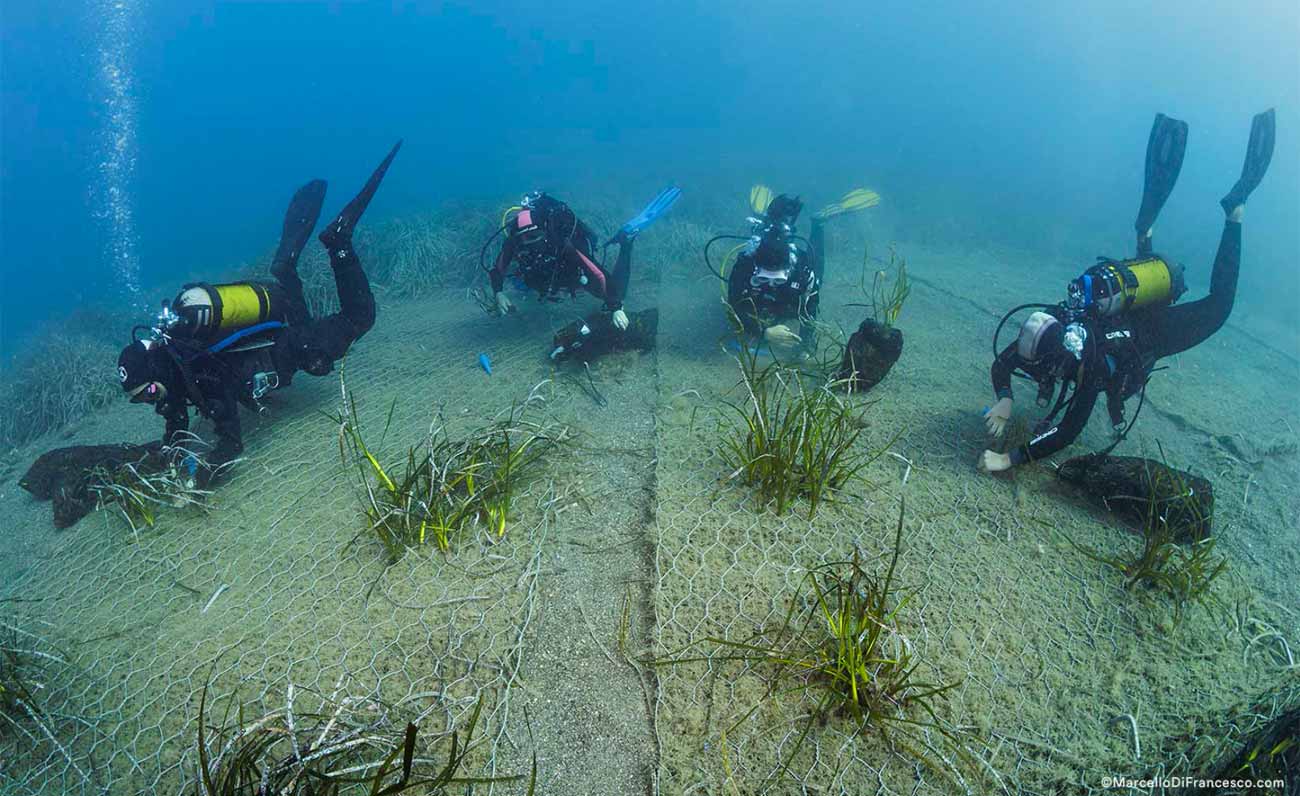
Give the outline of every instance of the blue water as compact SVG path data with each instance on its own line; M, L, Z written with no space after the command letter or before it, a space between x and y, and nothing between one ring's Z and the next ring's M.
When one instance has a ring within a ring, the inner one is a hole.
M1238 174L1251 113L1277 106L1278 147L1271 172L1251 202L1242 292L1269 313L1294 310L1300 252L1300 64L1296 5L1290 2L1029 4L1023 9L995 2L779 4L774 3L248 2L13 0L3 11L3 171L0 180L0 346L8 354L43 321L83 302L106 301L136 320L142 307L170 293L178 274L254 258L275 244L280 212L294 187L317 175L332 181L326 212L339 205L397 136L408 142L370 212L375 218L425 209L450 198L493 198L596 177L643 194L674 180L701 202L717 187L761 179L796 192L811 184L850 188L845 175L863 175L916 230L941 220L981 239L1033 248L1049 238L1077 240L1079 261L1128 249L1140 187L1142 150L1153 113L1161 110L1191 123L1191 138L1182 180L1160 222L1158 242L1184 262L1208 264L1218 236L1220 198ZM1204 286L1204 270L1191 269L1193 290Z

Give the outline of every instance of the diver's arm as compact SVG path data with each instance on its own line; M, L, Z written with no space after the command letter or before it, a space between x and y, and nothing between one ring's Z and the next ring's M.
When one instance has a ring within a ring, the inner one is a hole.
M630 274L633 239L625 236L619 242L619 251L614 269L607 279L605 299L605 310L616 311L622 308L630 278Z
M239 403L234 385L223 385L223 392L220 399L209 402L211 410L210 418L213 420L218 440L214 449L206 458L207 471L201 479L201 485L206 486L221 467L239 457L243 451L242 434L239 416Z
M184 432L188 431L189 425L189 414L188 409L183 401L175 402L169 400L158 406L156 412L165 417L165 429L162 441L163 446L171 447L176 443L176 437Z
M742 254L737 259L728 275L727 294L727 304L747 335L762 335L763 329L757 318L757 309L754 302L748 293L749 281L754 271L753 258Z
M1000 438L1005 432L1013 411L1013 396L1011 386L1011 377L1015 370L1023 365L1018 354L1016 343L1012 343L995 359L991 368L991 380L997 401L985 411L984 416L987 430L991 437Z
M1011 465L1017 466L1026 462L1040 460L1055 454L1069 445L1076 439L1086 426L1100 392L1100 383L1095 379L1085 377L1076 389L1076 393L1068 410L1056 425L1034 438L1028 443L1010 453Z
M517 247L517 239L508 236L497 257L493 267L488 274L494 294L500 294L504 288L504 277L516 253Z
M1011 385L1011 378L1013 373L1020 365L1017 344L1013 342L1007 346L995 360L991 367L991 379L996 398L1011 400L1013 397Z

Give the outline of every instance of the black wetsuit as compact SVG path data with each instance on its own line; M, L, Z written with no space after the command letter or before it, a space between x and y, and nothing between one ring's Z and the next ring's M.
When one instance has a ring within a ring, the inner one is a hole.
M1013 465L1053 455L1074 441L1086 425L1099 395L1106 394L1112 422L1121 420L1124 400L1140 392L1157 360L1190 349L1216 332L1230 315L1234 303L1241 255L1241 226L1239 222L1226 221L1212 271L1209 295L1191 303L1135 311L1117 321L1091 317L1083 322L1088 332L1082 358L1082 378L1071 357L1069 372L1065 374L1058 410L1064 410L1058 422L1052 415L1029 443L1009 453ZM998 398L1011 398L1011 375L1018 367L1039 381L1057 366L1060 361L1033 363L1020 359L1015 341L1000 353L992 367L992 382ZM1065 309L1050 310L1063 323L1067 323ZM1073 396L1066 398L1065 393L1072 388Z
M750 281L759 268L755 254L741 253L728 274L728 303L739 319L748 334L759 337L768 326L783 322L799 321L801 338L805 347L813 346L816 335L814 321L817 317L824 265L824 225L819 219L813 218L810 236L811 251L800 250L798 260L790 270L790 278L784 285L756 287Z
M597 261L595 250L597 243L595 233L563 203L543 194L530 210L534 220L545 233L545 239L531 246L524 246L517 234L508 235L489 274L493 293L500 293L513 264L526 287L544 297L558 300L556 295L566 291L573 297L580 289L604 301L604 308L609 311L622 309L630 276L632 239L619 237L619 252L612 272L604 269Z
M297 252L290 261L276 260L272 269L278 282L267 286L272 293L272 303L286 308L281 320L286 325L251 339L262 347L208 353L208 346L179 338L166 347L171 365L162 380L167 390L165 399L156 405L156 411L166 419L163 445L172 445L178 433L188 429L190 405L214 422L218 443L205 460L214 467L232 460L243 451L238 404L259 410L256 393L260 386L286 387L299 369L314 375L326 375L355 341L371 329L375 320L375 302L366 276L349 240L329 248L341 310L318 320L310 318L296 268ZM260 373L265 380L255 378Z
M324 376L375 323L376 309L369 282L351 244L355 227L373 197L403 142L397 141L360 191L317 236L330 255L341 310L319 320L310 317L297 269L298 258L312 236L328 188L324 180L311 180L293 195L285 215L281 239L270 268L276 283L261 285L257 311L260 323L215 341L207 331L217 302L186 301L184 292L151 339L133 341L119 355L118 368L123 389L135 399L154 403L156 412L166 419L163 445L175 446L189 426L189 407L215 422L218 443L205 458L208 467L199 477L202 484L243 450L238 405L260 410L259 398L269 390L287 387L298 370ZM153 383L161 383L165 389L159 398Z

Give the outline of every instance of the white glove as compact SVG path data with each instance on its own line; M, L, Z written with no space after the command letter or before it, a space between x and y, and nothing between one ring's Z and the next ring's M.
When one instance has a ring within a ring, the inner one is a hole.
M999 438L1004 434L1012 412L1012 399L1008 397L1000 398L985 414L986 427L989 434L995 438Z
M978 468L981 472L990 473L996 473L1006 471L1012 467L1011 459L1009 454L999 453L989 450L984 450L977 463Z
M515 310L514 305L504 292L498 292L495 295L498 312L503 316Z
M778 324L768 327L764 331L764 337L769 344L780 346L788 346L802 342L801 338L787 326L783 324Z
M612 321L614 326L619 330L626 330L629 324L629 319L622 308L615 310L612 314Z

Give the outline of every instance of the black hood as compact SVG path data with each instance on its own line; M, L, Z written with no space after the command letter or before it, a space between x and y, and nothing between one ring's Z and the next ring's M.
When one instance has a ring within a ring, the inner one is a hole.
M770 202L765 212L766 219L771 223L777 225L783 224L792 228L795 224L803 206L802 201L797 197L791 197L781 193Z
M123 349L118 360L118 376L124 391L130 392L151 381L166 382L168 370L165 361L166 355L158 345L142 341L135 341Z

